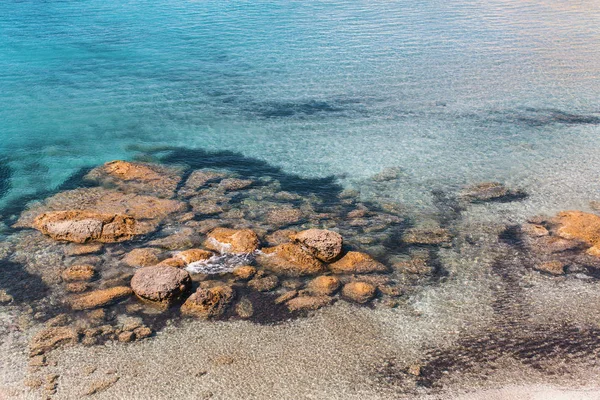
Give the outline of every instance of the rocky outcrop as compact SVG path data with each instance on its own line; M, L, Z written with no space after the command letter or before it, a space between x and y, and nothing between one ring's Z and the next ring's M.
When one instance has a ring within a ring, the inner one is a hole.
M342 295L346 298L352 301L359 303L366 303L374 297L376 293L376 287L370 283L362 282L350 282L345 285L342 290Z
M185 301L181 308L181 312L183 315L187 315L205 319L217 317L223 314L234 298L234 292L232 288L228 286L217 286L210 288L200 288Z
M111 161L90 171L85 178L89 180L97 182L107 187L117 187L126 192L131 192L147 194L163 197L170 197L174 194L181 177L178 170L160 165L122 161Z
M145 267L137 270L131 280L131 286L136 295L142 299L158 303L169 305L179 300L191 287L191 280L189 274L184 270L167 266L157 266Z
M388 270L386 266L380 263L367 254L354 251L350 251L339 260L329 265L329 269L336 274L362 274L388 272Z
M565 239L582 241L592 247L600 245L600 216L594 214L577 211L566 211L558 214L552 221L552 222L557 224L556 235Z
M205 247L220 253L232 253L236 254L251 253L255 251L259 248L259 239L256 233L249 229L238 230L226 228L215 228L207 235L207 239L205 242Z
M257 257L257 261L263 266L279 275L294 276L301 276L318 274L325 270L324 265L308 251L301 246L293 243L287 243L277 246L263 249L261 254Z
M325 262L332 262L339 257L342 251L343 239L341 235L333 231L321 229L309 229L290 236L293 241L301 244L307 248L318 259Z
M150 266L158 264L160 261L159 257L161 253L160 249L150 248L138 248L134 249L125 255L122 260L125 264L131 267L137 268Z
M117 302L129 297L132 293L132 289L124 286L113 287L113 288L98 290L73 298L70 301L71 308L74 310L81 310L92 309L109 305Z
M51 212L42 214L35 219L33 226L34 228L56 240L66 241L78 243L83 243L95 241L105 243L122 242L133 238L137 233L135 219L127 215L113 214L102 214L93 212L73 210L71 211L63 211Z
M507 201L514 200L525 197L526 196L524 192L510 189L501 183L497 182L484 182L470 186L461 191L460 196L465 200L471 202Z
M339 289L340 285L340 281L337 277L329 276L318 276L312 280L308 283L307 288L309 292L315 295L324 296L328 296L333 294Z

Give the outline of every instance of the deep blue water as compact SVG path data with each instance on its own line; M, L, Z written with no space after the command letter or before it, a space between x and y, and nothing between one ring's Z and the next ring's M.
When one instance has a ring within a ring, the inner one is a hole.
M433 187L452 188L479 180L498 179L527 189L532 195L532 208L579 206L599 193L597 179L600 163L600 1L329 1L257 1L93 0L77 1L3 0L0 6L0 206L55 189L82 169L113 159L142 157L165 146L217 152L229 149L250 160L262 160L284 171L310 177L336 176L343 185L360 187L365 179L386 167L401 167L405 173L401 184L364 195L384 195L413 204L427 204Z

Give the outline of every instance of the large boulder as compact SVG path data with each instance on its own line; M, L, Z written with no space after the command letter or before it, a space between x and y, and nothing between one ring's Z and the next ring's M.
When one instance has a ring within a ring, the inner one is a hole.
M40 215L34 220L33 227L44 234L49 236L56 240L66 241L78 243L83 243L95 241L105 243L120 242L128 240L134 237L137 233L135 219L127 215L115 214L103 214L95 212L72 210L70 211L60 211L44 213Z
M150 194L163 197L171 197L174 193L181 178L180 171L160 165L122 161L110 161L99 167L95 168L87 174L85 178L99 183L108 187L116 186L127 192Z
M280 275L295 276L313 275L323 272L325 268L322 262L315 257L307 250L298 244L290 243L286 243L274 247L262 249L262 253L257 257L257 261L263 266Z
M92 309L109 305L122 300L128 297L132 294L131 288L124 286L120 286L107 289L97 290L84 295L78 296L70 300L71 308L75 310L81 310Z
M206 319L217 317L223 314L235 296L232 288L228 286L216 286L211 288L200 288L185 301L181 308L181 313L184 315L188 315Z
M358 274L379 273L388 271L387 267L375 260L367 254L360 252L350 251L339 260L329 265L329 269L336 274Z
M220 253L232 253L236 254L251 253L255 251L259 248L259 239L256 233L249 229L243 229L239 230L226 228L215 228L207 235L207 239L205 242L205 247Z
M191 287L191 279L188 273L184 270L162 265L143 267L137 270L131 280L131 286L135 294L143 300L169 305L180 299L184 293L188 291Z
M333 231L321 229L308 229L292 235L289 237L294 241L303 245L309 249L313 255L322 261L327 262L331 262L338 258L342 251L343 239L341 235Z

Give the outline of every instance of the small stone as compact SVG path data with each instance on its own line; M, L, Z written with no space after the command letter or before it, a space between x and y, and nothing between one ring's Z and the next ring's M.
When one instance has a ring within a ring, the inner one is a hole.
M246 319L252 317L252 316L254 312L253 306L250 300L244 297L240 300L236 306L236 312L240 318Z
M119 380L119 376L114 376L109 378L97 380L91 383L87 390L84 394L89 396L106 390L115 384Z
M184 315L189 315L201 318L208 318L217 317L223 314L233 299L234 295L234 292L232 288L228 286L217 286L212 288L206 289L200 288L185 301L181 308L181 313Z
M256 268L249 266L244 266L237 267L233 270L232 274L237 278L243 280L247 280L253 277L256 273Z
M303 282L297 279L287 279L282 282L282 287L292 290L298 290L303 287Z
M159 256L162 252L158 249L152 248L138 248L133 250L126 254L122 261L128 266L136 268L150 266L158 264L160 261Z
M140 298L154 302L166 304L171 304L181 298L191 287L191 280L188 272L178 268L174 268L166 266L151 266L138 269L131 280L131 286L136 295Z
M41 387L43 383L42 379L38 377L28 377L23 382L25 386L30 388L32 389L36 389Z
M0 304L4 305L13 302L14 299L13 296L7 293L6 290L0 290Z
M286 302L289 300L290 300L298 295L298 291L294 290L292 290L284 293L278 297L274 300L275 304L281 304Z
M286 303L287 306L290 311L309 310L316 310L329 304L332 302L332 298L327 296L304 296L293 298Z
M76 265L68 267L62 271L61 276L64 282L71 282L88 281L92 279L95 273L95 268L91 265Z
M131 342L135 340L135 335L134 333L129 331L127 331L120 333L118 336L118 341L126 343L127 342Z
M547 261L549 262L545 262L535 265L534 269L539 271L548 273L552 275L563 275L565 266L563 262L557 261Z
M407 373L414 376L420 376L421 374L421 366L418 364L411 364L407 369Z
M146 326L142 326L133 330L134 333L137 339L140 340L151 336L153 332L149 327Z
M343 286L342 293L344 297L358 303L365 303L372 299L375 295L376 289L374 285L364 282L351 282Z
M319 276L309 282L307 288L312 294L317 295L327 296L331 295L337 291L340 286L340 281L338 278L331 276Z
M270 275L260 278L254 278L248 282L248 286L253 289L262 292L264 292L272 290L277 287L279 283L279 279L274 275Z
M130 296L133 292L131 288L123 286L119 286L106 289L97 290L87 294L78 296L70 300L70 305L73 310L83 310L106 306L122 300Z
M282 229L274 232L266 236L265 239L269 246L274 246L289 242L291 240L291 236L297 233L297 231L293 229Z

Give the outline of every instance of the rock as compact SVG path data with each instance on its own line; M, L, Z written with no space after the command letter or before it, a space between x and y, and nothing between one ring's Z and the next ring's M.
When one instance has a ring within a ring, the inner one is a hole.
M577 250L581 250L583 246L584 248L584 243L574 240L569 240L556 236L544 236L540 237L530 238L532 239L529 243L529 245L535 252L540 253L544 253L548 254L565 252Z
M106 306L122 300L128 297L132 294L131 288L123 286L118 286L113 288L97 290L84 295L78 296L70 300L70 305L73 310L81 310L97 308Z
M178 268L184 268L187 266L186 265L185 261L181 258L176 257L172 257L164 260L160 262L157 266L164 266Z
M91 265L76 265L68 267L62 271L61 276L64 282L69 282L88 281L92 279L95 273L95 268Z
M45 324L46 327L52 327L63 326L67 325L71 322L71 318L66 314L63 313L56 316L46 321Z
M136 248L129 252L125 256L122 260L125 264L131 267L137 268L150 266L158 264L160 261L159 257L161 253L161 250L153 248Z
M428 275L432 273L434 269L433 267L429 266L426 259L421 257L416 257L409 260L396 262L392 265L394 270L404 274L421 275Z
M6 290L2 290L4 289L0 290L0 303L1 305L5 305L10 303L14 300L13 296L7 293Z
M71 327L48 327L37 333L30 341L30 352L31 356L43 354L59 346L77 343L79 338L77 331Z
M113 377L102 379L97 380L91 383L85 393L85 395L90 396L102 392L106 390L112 386L119 380L119 376L113 376Z
M181 229L175 233L165 237L148 242L148 245L168 249L173 250L192 247L198 244L200 240L196 232L191 228L186 227Z
M308 251L301 246L293 243L287 243L277 246L263 249L261 254L257 257L257 261L262 265L280 275L295 276L313 275L323 272L325 269L324 265Z
M277 287L279 283L279 279L274 275L269 275L267 276L253 279L248 282L248 286L253 289L262 292L270 291Z
M373 175L371 179L376 182L384 182L391 181L399 179L402 173L402 169L398 167L388 167L383 170L377 174Z
M101 243L95 243L93 244L83 244L85 245L77 244L71 244L66 247L64 251L65 255L69 256L73 256L93 254L99 253L102 250L103 246Z
M218 186L222 189L226 191L235 191L244 189L250 186L254 183L252 180L246 180L234 178L228 178L221 181Z
M405 243L414 244L431 245L435 245L446 244L452 240L452 236L447 229L439 228L413 228L406 230L402 238Z
M237 278L243 280L247 280L253 277L256 273L256 268L247 265L245 266L236 267L232 272L233 275Z
M90 287L88 283L84 282L72 282L74 283L69 283L65 285L65 290L70 293L81 293L87 291Z
M259 247L259 239L255 232L249 229L238 230L225 228L214 228L208 235L205 245L208 249L214 250L223 253L232 253L236 254L249 253L256 251Z
M213 318L222 315L233 299L234 295L234 292L232 288L228 286L217 286L205 289L200 288L185 301L181 308L181 313L184 315L189 315L201 318Z
M350 251L339 260L329 265L329 269L336 274L361 274L385 272L388 271L387 267L375 260L367 254L354 251Z
M307 287L310 292L315 295L327 296L331 295L340 288L340 281L337 277L329 276L319 276L309 282Z
M364 282L351 282L344 285L342 291L342 295L346 298L358 303L365 303L372 299L375 295L376 289L374 285Z
M562 262L558 261L547 261L549 262L544 262L536 265L535 264L534 269L539 271L548 273L552 275L563 275L565 266Z
M600 257L600 246L594 246L587 249L586 254L596 257Z
M218 199L207 198L203 196L197 196L190 199L190 204L195 214L206 216L218 214L225 212L225 210L222 205Z
M254 313L254 311L253 306L251 302L248 298L245 297L240 300L236 306L236 312L240 318L246 319L251 317Z
M31 357L29 361L29 366L34 367L39 367L46 366L47 364L47 360L45 355L36 355L38 356Z
M56 240L67 241L78 243L85 243L91 241L96 241L106 243L119 242L131 239L137 234L136 225L136 221L130 216L118 214L104 214L74 210L69 211L61 211L45 213L37 217L34 222L34 228Z
M154 164L140 163L136 163L124 161L111 161L90 171L85 177L85 179L94 181L108 187L116 186L127 192L132 192L150 194L163 197L172 197L181 178L178 170Z
M266 222L271 225L278 226L282 226L287 225L294 224L300 221L302 217L302 211L289 206L283 206L272 210L267 213L266 218Z
M305 230L291 236L292 240L308 248L315 257L324 262L331 262L338 258L342 251L343 239L341 235L334 231L319 229L308 229L310 230Z
M215 255L212 252L200 249L190 249L184 251L178 252L175 256L175 258L179 258L183 260L187 264L200 261L205 261L209 259Z
M298 291L294 290L293 290L286 292L279 296L274 300L275 304L280 304L284 303L298 295Z
M190 289L192 281L189 275L185 270L164 266L151 266L138 269L131 280L131 286L136 295L142 299L168 305L173 303L180 299L184 293Z
M549 235L549 231L543 226L539 224L528 223L521 225L521 232L529 236L536 237L548 236Z
M420 376L421 374L421 365L417 364L411 364L407 369L407 373L414 376Z
M135 334L137 340L140 340L151 336L153 332L149 327L145 326L141 326L141 327L134 329L133 333Z
M525 193L509 189L503 184L496 182L484 182L466 188L460 193L461 197L467 201L472 202L504 201L508 201L520 198L525 197Z
M567 240L579 240L591 246L600 245L600 216L594 214L577 211L567 211L559 213L559 214L551 221L559 226L555 234Z
M293 298L285 303L290 311L299 311L316 310L320 308L328 305L332 302L332 298L327 296L304 296Z
M179 191L182 196L188 197L194 194L199 189L211 182L217 181L225 178L227 174L218 171L202 169L203 170L196 170L192 172L186 181L184 187Z
M121 333L117 336L117 340L124 343L131 342L135 340L135 335L134 333L129 331L126 331Z
M281 244L286 243L290 241L292 235L297 233L297 231L292 229L281 229L283 230L278 230L266 236L265 239L269 246L275 246Z

